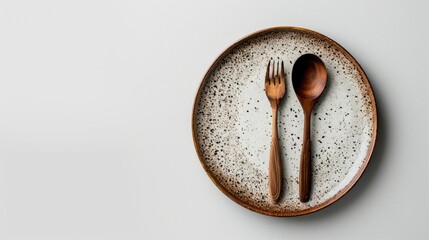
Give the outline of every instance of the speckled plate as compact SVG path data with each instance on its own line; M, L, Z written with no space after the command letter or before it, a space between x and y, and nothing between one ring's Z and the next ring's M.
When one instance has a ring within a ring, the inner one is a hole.
M377 116L375 99L367 76L353 57L341 46L325 36L309 30L292 27L277 27L263 30L246 37L234 44L222 53L211 66L204 77L196 96L192 119L193 137L197 153L206 172L219 189L237 203L253 211L274 216L293 216L311 213L330 205L348 192L361 176L368 163L375 144L377 125ZM293 89L291 78L291 70L296 59L306 53L317 54L324 62L328 71L328 81L325 91L313 109L311 130L312 148L312 190L309 203L299 202L299 167L303 128L303 112ZM285 64L287 87L286 95L279 110L279 138L283 168L283 183L282 195L278 204L272 204L268 194L268 165L271 136L271 110L269 102L264 91L264 79L267 62L271 59L283 60Z

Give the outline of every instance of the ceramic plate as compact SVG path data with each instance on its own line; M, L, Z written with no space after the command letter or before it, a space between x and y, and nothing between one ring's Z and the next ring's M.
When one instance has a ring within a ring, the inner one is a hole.
M352 56L343 48L332 40L318 33L305 29L290 27L276 27L255 33L235 43L219 56L209 69L202 81L195 100L192 121L194 143L202 165L209 176L222 192L242 206L260 213L276 216L294 216L310 213L326 207L340 198L356 183L367 166L375 144L377 125L376 103L370 84L363 70ZM312 190L309 203L299 202L299 166L302 142L303 126L303 112L293 89L291 78L291 70L296 59L307 52L321 57L328 71L328 80L326 88L313 110L311 122ZM264 80L267 63L270 59L283 60L285 65L287 90L279 110L278 122L283 170L282 195L278 204L271 203L268 192L268 165L271 136L271 110L269 102L264 91Z

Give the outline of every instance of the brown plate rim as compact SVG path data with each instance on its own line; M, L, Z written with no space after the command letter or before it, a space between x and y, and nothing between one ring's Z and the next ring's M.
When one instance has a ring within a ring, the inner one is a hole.
M363 69L353 56L339 44L326 36L315 31L299 27L289 26L279 26L277 27L266 28L250 34L240 39L231 45L219 55L206 72L199 86L198 90L194 99L194 103L192 113L192 135L195 148L201 164L205 171L216 186L228 197L240 205L255 212L271 216L282 217L287 217L305 215L321 210L335 202L344 196L355 185L362 175L367 167L373 152L375 146L377 133L377 105L373 90L369 80ZM206 165L198 143L195 129L196 111L198 101L202 88L210 75L220 61L236 47L246 41L255 37L272 32L277 32L280 31L292 31L303 32L328 42L344 54L344 56L356 66L359 72L364 79L364 82L369 92L372 104L374 116L373 117L373 129L371 143L364 161L362 165L350 183L348 184L334 196L321 204L315 206L311 208L297 211L285 212L272 211L259 208L240 199L226 189L224 187L213 175Z

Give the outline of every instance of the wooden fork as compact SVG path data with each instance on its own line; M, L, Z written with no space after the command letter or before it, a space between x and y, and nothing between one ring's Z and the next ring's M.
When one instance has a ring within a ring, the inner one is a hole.
M269 188L271 197L273 202L277 203L280 197L281 192L282 174L282 166L280 156L280 151L278 141L277 124L277 120L278 108L281 100L285 94L286 89L286 85L283 61L281 63L281 69L279 75L279 62L277 62L277 67L275 72L275 61L273 60L272 72L270 77L270 60L267 67L265 82L265 91L268 98L270 102L272 110L272 140L270 149L269 170Z

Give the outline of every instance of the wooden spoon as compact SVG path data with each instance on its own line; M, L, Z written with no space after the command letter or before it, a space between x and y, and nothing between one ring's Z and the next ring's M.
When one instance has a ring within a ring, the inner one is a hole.
M292 81L294 89L303 109L304 115L304 121L303 144L301 155L299 183L300 201L302 202L306 202L310 199L311 179L311 169L310 128L311 111L318 98L324 90L327 80L327 71L321 59L315 55L311 54L305 54L298 58L293 67L292 74Z

